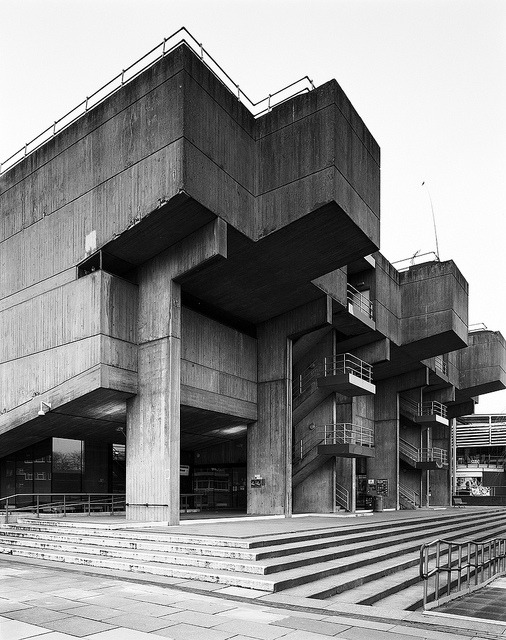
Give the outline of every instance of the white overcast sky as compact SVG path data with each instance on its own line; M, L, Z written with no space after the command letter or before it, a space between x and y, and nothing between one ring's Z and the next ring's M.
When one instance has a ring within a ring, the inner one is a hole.
M169 35L184 25L253 99L259 99L307 73L317 85L335 77L382 148L382 217L381 250L391 262L436 249L429 194L434 205L441 260L454 259L470 286L470 323L482 322L506 336L506 221L506 0L0 0L0 160L6 158L84 98ZM482 397L476 413L506 412L506 391Z

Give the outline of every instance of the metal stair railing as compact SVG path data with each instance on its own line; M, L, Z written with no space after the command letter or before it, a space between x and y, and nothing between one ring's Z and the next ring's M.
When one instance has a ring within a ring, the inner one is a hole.
M447 407L443 404L434 400L429 402L422 402L420 408L420 415L438 415L446 419L447 415Z
M355 307L362 313L368 317L368 318L373 319L373 304L371 300L361 292L352 285L348 283L347 286L347 299L348 305Z
M406 398L400 398L400 409L403 414L412 418L427 415L438 415L446 419L447 417L447 407L442 403L435 401L428 401L419 403Z
M445 361L443 356L436 356L434 360L435 368L436 369L438 370L446 376L448 373L448 363Z
M350 496L349 492L345 487L341 485L336 482L335 485L335 506L344 508L348 512L350 509Z
M350 353L337 354L339 355L325 357L322 362L318 362L314 361L309 365L293 380L292 387L292 400L295 400L306 394L310 395L317 389L317 378L341 374L352 374L372 384L372 365L364 361Z
M399 485L399 493L400 497L406 500L411 503L416 507L420 507L421 503L420 498L420 494L400 484Z
M0 515L5 515L5 522L8 523L9 516L15 513L33 513L39 519L41 514L58 515L65 517L70 513L81 513L89 515L97 511L113 513L120 510L125 511L125 494L103 493L58 493L30 493L16 494L0 498ZM16 503L32 498L27 504L16 506ZM52 500L55 496L58 500Z
M374 447L374 429L372 428L350 423L338 423L334 424L328 424L324 425L324 444L352 444L370 447Z
M400 412L409 417L412 418L419 416L420 412L419 403L409 399L401 397L399 404Z
M374 430L371 428L349 423L333 423L329 424L316 426L310 433L296 442L293 446L293 461L298 462L304 458L320 444L352 444L370 447L374 447Z
M316 362L312 362L304 371L295 378L292 384L292 401L299 399L302 396L309 393L310 396L317 388L317 379L320 375L321 371L318 367Z
M256 102L250 99L240 87L185 27L182 27L153 48L132 64L124 69L107 83L88 96L80 103L63 116L56 120L46 129L5 160L0 163L0 175L8 170L87 113L92 108L98 105L126 84L134 79L180 45L184 43L194 51L212 74L230 91L236 94L238 100L247 106L256 118L278 105L298 95L315 89L313 82L307 75L279 90Z
M356 356L350 353L343 353L335 356L325 357L324 361L323 376L337 375L342 373L355 375L365 381L372 383L372 365L362 360Z
M415 462L434 462L441 465L448 463L448 454L446 450L437 447L427 448L418 448L400 438L399 441L399 452L410 459Z
M399 441L399 453L403 454L406 457L410 459L414 462L419 462L420 458L419 449L406 441L400 438Z
M423 582L423 603L424 609L433 608L455 598L484 586L496 577L506 572L506 538L495 538L483 542L471 541L459 542L440 539L422 545L420 551L420 577Z

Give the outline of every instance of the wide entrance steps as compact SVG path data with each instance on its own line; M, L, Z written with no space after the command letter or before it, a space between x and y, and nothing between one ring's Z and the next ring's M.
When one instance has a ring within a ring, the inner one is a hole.
M419 607L422 594L418 571L420 545L438 538L480 540L506 535L506 509L491 508L476 510L455 510L429 511L424 516L396 518L392 512L387 519L360 518L347 520L330 527L296 532L257 535L244 538L186 533L176 534L150 529L115 529L68 520L19 519L17 523L0 526L0 553L37 559L183 579L191 579L259 590L269 593L282 591L286 594L341 603L352 603L403 609ZM257 525L253 519L251 525L254 531ZM206 527L203 521L202 534Z

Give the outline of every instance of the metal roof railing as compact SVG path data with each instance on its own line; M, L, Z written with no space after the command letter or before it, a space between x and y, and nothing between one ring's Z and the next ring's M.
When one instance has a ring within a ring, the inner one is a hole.
M256 102L251 99L197 40L184 26L175 32L130 65L101 87L89 95L80 103L55 121L43 131L6 159L0 162L0 175L6 172L66 128L83 116L91 109L102 102L153 65L180 45L184 43L192 49L214 76L232 92L237 95L237 99L241 102L257 117L269 111L274 107L298 95L315 89L314 83L307 75L293 82Z

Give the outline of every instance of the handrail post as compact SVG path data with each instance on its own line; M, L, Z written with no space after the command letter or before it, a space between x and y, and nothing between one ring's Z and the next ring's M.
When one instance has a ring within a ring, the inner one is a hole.
M8 524L9 522L9 499L7 496L6 503L6 511L5 520L5 524Z
M40 518L40 513L39 509L40 501L40 494L37 494L36 499L36 508L37 518Z
M65 518L66 516L66 494L63 494L63 514Z
M88 516L92 515L91 514L91 494L88 494Z
M114 515L114 494L111 494L111 515Z

